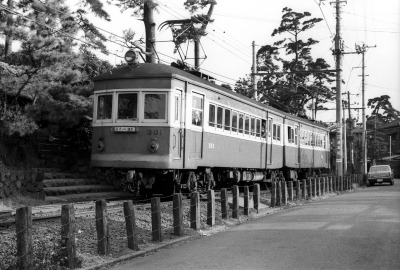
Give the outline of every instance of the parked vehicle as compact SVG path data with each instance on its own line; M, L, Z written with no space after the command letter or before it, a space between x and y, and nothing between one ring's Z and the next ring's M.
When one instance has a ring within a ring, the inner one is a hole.
M390 185L394 185L394 174L389 165L375 165L370 167L367 180L367 185L373 186L374 185L378 183L390 183Z

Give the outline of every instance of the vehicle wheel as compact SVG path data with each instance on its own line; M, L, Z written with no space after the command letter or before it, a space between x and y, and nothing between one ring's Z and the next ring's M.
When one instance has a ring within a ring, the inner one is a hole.
M394 181L393 179L390 183L390 185L394 185Z

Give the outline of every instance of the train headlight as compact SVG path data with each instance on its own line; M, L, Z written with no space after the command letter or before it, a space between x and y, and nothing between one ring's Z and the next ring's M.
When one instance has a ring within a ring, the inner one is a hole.
M150 141L148 145L148 150L153 153L155 153L159 148L159 143L155 140L154 139Z
M97 145L97 151L100 152L104 150L105 146L104 142L100 140Z
M138 57L137 53L133 50L128 50L125 54L124 58L128 65L133 65L138 63Z

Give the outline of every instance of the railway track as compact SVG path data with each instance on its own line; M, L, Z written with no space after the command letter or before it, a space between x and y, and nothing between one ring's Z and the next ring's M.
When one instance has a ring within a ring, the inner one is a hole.
M33 209L33 215L32 220L33 222L50 221L61 220L61 205L47 205L45 206L40 206ZM75 210L75 218L95 218L95 202L86 202L84 203L78 203L74 204ZM107 213L111 214L123 211L123 202L119 201L126 201L126 198L118 200L118 198L114 198L106 201L108 202ZM12 216L5 220L0 222L0 229L11 226L15 224L15 218ZM150 207L150 200L142 200L134 202L135 207ZM171 202L172 197L173 196L161 197L162 201L161 204L167 204ZM220 190L215 191L216 201L220 201ZM201 194L200 200L207 200L206 195ZM191 199L187 198L182 200L187 203ZM261 195L266 193L269 191L261 191ZM251 191L248 196L252 196ZM243 193L240 193L240 196L243 196ZM171 199L167 199L170 197Z

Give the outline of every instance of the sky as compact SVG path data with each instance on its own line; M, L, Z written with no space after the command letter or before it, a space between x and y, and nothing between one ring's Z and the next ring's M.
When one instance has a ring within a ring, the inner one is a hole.
M256 49L263 45L270 44L282 37L271 37L272 31L279 26L281 20L283 7L288 7L297 12L310 12L312 16L324 19L311 31L303 37L316 39L321 42L310 52L314 58L324 58L334 69L335 63L331 50L334 46L333 38L336 32L335 6L328 1L310 0L218 0L212 15L213 22L207 26L208 35L201 40L202 52L206 59L201 60L201 70L218 79L219 84L226 83L234 85L236 81L249 75L251 71L252 61L252 41L256 42ZM355 45L365 44L372 47L367 50L365 58L365 90L366 100L383 95L389 95L391 103L395 109L400 110L400 0L349 0L341 5L341 35L344 45L344 52L355 52ZM342 93L350 92L350 103L352 108L361 108L361 62L362 58L360 54L346 54L342 59L342 78L345 82L342 86ZM143 22L132 16L128 10L122 13L118 7L108 5L103 1L111 18L110 22L94 18L93 23L97 26L114 34L121 35L123 30L132 29L136 34L137 39L145 38ZM155 0L158 4L157 10L154 14L157 28L163 21L189 18L189 12L185 10L183 4L184 0ZM180 59L179 55L173 53L172 35L170 29L166 27L156 32L157 50L162 61L169 63ZM98 55L114 64L119 64L127 49L107 41L107 47L113 54L108 56L104 55ZM336 110L331 110L324 112L318 112L316 119L328 122L336 122ZM361 122L361 110L351 110L352 117ZM184 46L183 51L193 52L193 43L188 48ZM336 101L329 103L328 107L334 109L336 105ZM72 5L76 5L75 0L68 0ZM193 59L187 59L188 63L193 64ZM105 32L106 37L113 36ZM368 109L367 116L372 111Z

